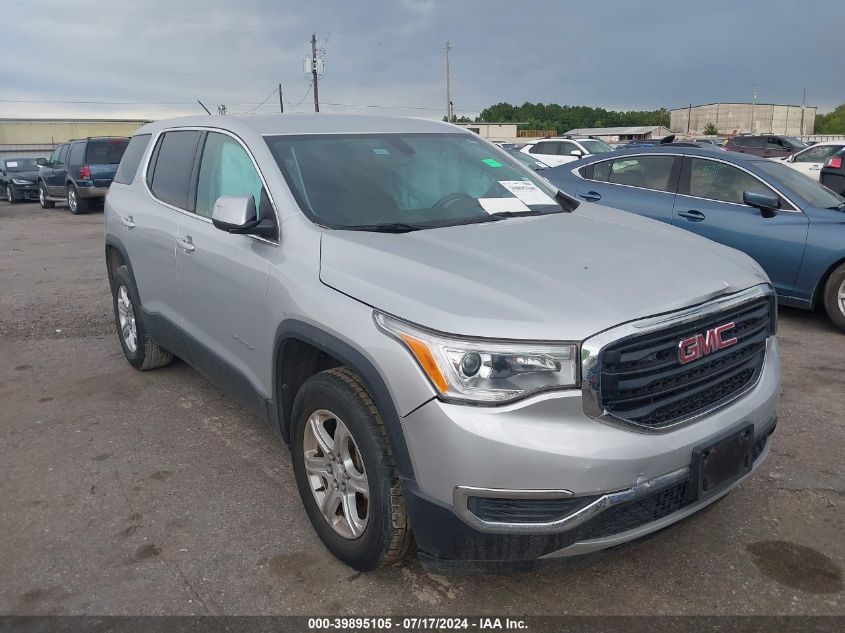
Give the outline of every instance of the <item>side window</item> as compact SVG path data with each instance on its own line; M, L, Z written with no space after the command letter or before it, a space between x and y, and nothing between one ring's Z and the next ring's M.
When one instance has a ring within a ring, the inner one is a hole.
M51 164L56 164L59 160L59 158L62 148L61 146L54 150L49 159Z
M581 149L572 142L564 141L559 144L559 154L566 156L570 156L572 151Z
M702 198L738 204L743 204L743 194L746 190L765 191L773 195L777 195L751 175L735 167L724 163L704 159L690 158L690 169L689 195Z
M842 146L830 145L812 147L796 155L793 162L812 162L810 163L822 162L842 149Z
M153 174L150 183L150 187L155 196L162 201L182 209L188 209L189 185L198 143L200 136L200 131L172 131L164 133L160 140Z
M754 148L765 148L767 145L767 141L766 137L753 137L746 139L748 146Z
M767 137L767 147L775 149L780 149L784 148L784 142L780 138L776 137Z
M196 214L210 218L217 199L222 196L253 196L259 220L261 217L262 182L248 154L236 140L224 134L210 132L207 136L202 156L197 187Z
M132 137L124 153L114 178L114 182L122 184L131 184L135 177L141 160L151 138L151 134L143 134Z
M594 180L662 191L675 190L670 186L670 182L674 160L673 156L631 156L595 164L593 178Z
M83 142L71 143L68 161L68 165L81 165L85 163L84 157L86 144Z
M65 144L60 147L59 150L57 161L55 166L63 166L66 162L69 146Z
M552 142L539 142L532 147L529 151L529 153L538 154L555 154L554 148Z

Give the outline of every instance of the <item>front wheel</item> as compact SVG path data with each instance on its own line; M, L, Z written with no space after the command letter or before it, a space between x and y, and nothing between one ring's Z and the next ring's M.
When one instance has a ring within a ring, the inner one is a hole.
M5 186L5 192L6 198L9 204L13 204L19 200L15 197L10 185Z
M51 209L55 207L55 202L48 200L48 193L45 186L43 182L39 184L39 200L40 204L43 209Z
M824 299L824 303L826 311L829 317L834 324L841 329L845 331L845 264L842 264L836 268L830 276L825 286Z
M412 548L412 536L400 483L380 414L358 375L348 368L342 367L321 372L307 380L296 395L293 408L292 451L293 468L301 498L313 527L328 549L343 562L358 570L367 571L401 560Z

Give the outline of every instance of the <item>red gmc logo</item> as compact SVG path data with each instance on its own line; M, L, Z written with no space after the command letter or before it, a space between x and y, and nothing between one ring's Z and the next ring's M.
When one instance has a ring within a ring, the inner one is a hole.
M680 364L686 364L709 354L714 351L732 346L737 343L736 337L725 338L725 333L735 327L735 323L731 322L716 327L706 331L704 334L700 334L681 340L678 345L678 355Z

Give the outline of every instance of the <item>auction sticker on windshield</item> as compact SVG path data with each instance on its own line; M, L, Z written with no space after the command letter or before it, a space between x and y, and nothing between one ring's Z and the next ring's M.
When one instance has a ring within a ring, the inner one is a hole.
M528 205L556 205L555 199L553 199L533 183L529 181L515 180L517 181L499 181L499 183L525 204Z

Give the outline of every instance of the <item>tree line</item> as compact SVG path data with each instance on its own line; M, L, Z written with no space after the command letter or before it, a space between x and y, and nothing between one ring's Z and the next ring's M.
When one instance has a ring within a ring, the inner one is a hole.
M501 102L486 108L474 119L467 117L455 118L454 122L465 123L504 122L519 122L522 129L547 130L551 133L561 134L573 129L582 128L661 125L669 127L670 118L669 111L665 108L642 111L615 111L597 107L534 103L526 102L521 105L517 105ZM817 114L815 122L815 134L845 134L845 104L842 104L829 114Z

